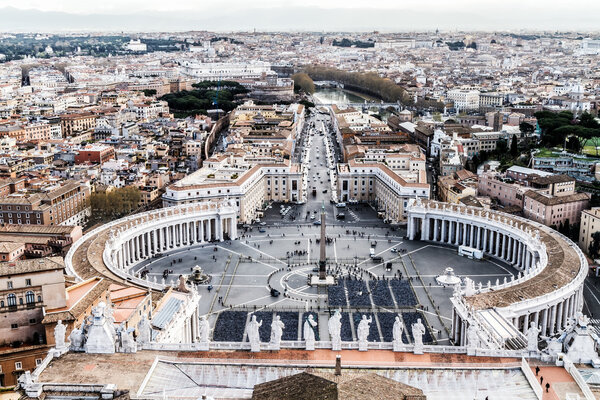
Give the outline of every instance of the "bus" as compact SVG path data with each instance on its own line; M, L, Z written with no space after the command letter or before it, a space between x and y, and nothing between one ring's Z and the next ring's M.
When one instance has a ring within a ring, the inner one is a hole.
M458 253L459 255L464 256L465 256L471 259L475 259L479 260L483 258L483 252L480 250L471 247L465 246L459 246Z

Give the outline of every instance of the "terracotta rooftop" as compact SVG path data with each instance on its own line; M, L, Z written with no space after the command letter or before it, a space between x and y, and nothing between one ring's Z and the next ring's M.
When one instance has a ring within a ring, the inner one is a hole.
M129 390L136 393L156 358L184 362L259 363L286 365L322 366L332 368L335 364L336 354L341 354L344 367L372 366L377 367L395 366L442 367L496 367L519 366L520 359L510 358L469 356L462 354L427 353L423 355L395 352L388 350L371 350L367 352L360 352L356 350L345 350L334 352L328 349L318 349L314 351L283 349L278 352L267 352L253 353L246 351L214 351L202 352L150 351L146 350L131 354L122 353L110 354L91 354L70 352L52 361L39 377L39 382L94 383L106 383L106 377L110 375L112 383L122 390Z
M41 258L24 260L19 260L11 262L6 262L0 263L0 276L5 275L13 275L55 270L64 269L64 260L60 257L49 257L45 258Z
M102 278L96 277L66 288L67 298L67 306L57 309L51 309L47 311L42 323L51 323L59 320L68 321L74 320L88 309L109 287L110 283Z

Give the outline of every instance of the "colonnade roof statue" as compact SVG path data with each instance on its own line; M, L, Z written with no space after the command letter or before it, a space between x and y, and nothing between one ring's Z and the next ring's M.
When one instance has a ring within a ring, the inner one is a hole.
M161 290L168 282L160 283L142 279L129 273L130 269L136 264L164 251L181 247L213 241L237 238L237 207L232 199L231 200L208 201L149 211L116 220L90 231L72 245L65 258L65 267L68 273L80 280L99 275L103 275L114 280L125 279L136 285Z
M485 332L481 338L494 347L514 346L516 342L532 351L537 351L536 330L541 330L542 335L553 335L565 326L567 320L583 308L583 285L588 269L586 258L576 244L556 231L533 221L508 214L455 204L442 203L430 200L413 199L407 204L408 233L409 239L452 245L458 248L461 255L477 254L486 258L494 258L513 266L517 272L507 280L475 284L466 278L464 289L456 289L451 299L454 308L451 338L455 343L466 345L468 333L466 329L474 323ZM502 334L498 329L498 324L502 325ZM496 320L495 325L485 321ZM535 326L528 331L532 322Z
M409 216L422 217L441 220L446 217L446 221L450 220L454 222L457 215L469 220L481 221L490 231L497 231L496 226L501 226L508 231L513 231L526 237L531 247L545 252L544 258L547 262L540 272L518 284L499 289L492 292L476 293L466 299L469 304L476 309L484 309L492 307L505 307L515 303L545 295L569 284L580 277L581 272L587 268L587 263L579 248L567 238L550 228L525 219L493 211L487 211L477 210L471 207L439 202L417 198L410 201L407 209Z

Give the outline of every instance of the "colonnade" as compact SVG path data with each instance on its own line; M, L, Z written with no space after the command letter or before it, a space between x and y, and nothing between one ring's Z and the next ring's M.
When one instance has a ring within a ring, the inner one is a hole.
M223 217L219 215L188 221L175 220L170 223L166 221L159 221L155 227L143 228L136 232L134 228L121 235L125 238L116 249L115 255L117 268L124 269L159 253L182 247L209 242L236 238L237 234L235 216Z
M482 223L476 220L465 219L461 220L450 217L433 215L420 217L414 216L408 216L408 235L410 240L422 240L458 246L465 246L475 249L480 250L487 255L500 259L527 273L535 267L540 258L538 252L527 243L529 238L523 238L520 232L509 232Z
M407 235L410 240L420 240L455 246L463 246L481 251L485 256L500 259L522 271L523 276L495 286L481 288L476 297L471 298L464 292L455 294L451 299L453 306L452 328L451 337L456 344L465 345L468 326L472 323L484 330L491 341L490 345L505 346L509 337L515 339L521 334L525 334L532 323L539 328L542 336L550 336L565 328L569 320L578 314L583 308L583 283L587 270L587 263L580 249L567 238L548 228L523 219L505 214L462 206L417 199L409 203L407 210L408 224ZM527 292L529 286L523 286L523 291L519 296L519 286L538 275L556 273L556 263L563 259L578 260L578 265L564 262L564 268L570 270L577 266L577 273L560 284L555 284L544 291L536 290L537 296L530 296ZM539 233L544 235L552 249L552 257L549 252ZM544 272L551 260L554 264L553 271ZM502 295L502 290L508 290L507 297Z

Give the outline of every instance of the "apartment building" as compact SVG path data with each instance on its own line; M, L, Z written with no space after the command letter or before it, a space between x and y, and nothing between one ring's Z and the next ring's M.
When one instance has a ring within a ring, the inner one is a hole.
M575 193L575 179L565 175L557 175L546 172L518 166L513 166L508 169L505 174L493 173L484 173L479 176L478 193L480 195L489 197L493 199L499 204L506 207L512 206L523 208L524 206L525 193L531 190L552 197L568 196Z
M590 245L593 239L592 236L595 233L600 231L600 207L594 207L588 210L583 210L581 214L580 228L579 241L579 245L582 250L587 253Z
M447 91L447 99L454 103L454 107L460 110L477 110L479 107L480 92L476 90L466 89L455 89Z
M34 192L15 193L0 199L0 224L55 225L83 225L90 213L89 204L90 189L87 185L73 181L69 181L61 185L52 187L46 190Z
M76 153L75 158L75 163L78 164L87 163L102 164L107 161L115 158L114 146L94 144L95 145L88 145L83 148Z
M238 223L248 223L254 221L262 216L262 210L269 201L288 202L300 202L305 196L302 189L302 174L298 164L292 163L288 160L276 161L270 158L261 163L258 158L252 156L252 161L248 161L245 156L219 155L205 160L204 166L200 169L167 187L166 192L163 196L163 206L171 206L213 199L218 200L235 199L238 207Z
M15 384L19 375L27 370L32 370L40 363L48 349L46 342L46 332L42 321L44 317L44 309L65 307L66 303L64 271L64 263L61 257L53 257L0 263L0 317L3 321L0 325L0 347L8 346L4 351L0 351L0 386L11 386Z
M579 223L582 211L588 208L591 195L587 193L578 193L560 196L552 196L542 192L538 192L531 190L524 194L523 216L527 218L541 223L548 226L559 226L567 221L571 224Z
M408 199L417 197L430 198L430 185L422 182L408 182L383 163L371 162L362 162L355 160L349 160L347 164L337 164L338 177L337 182L337 191L340 201L345 202L351 201L370 202L375 204L380 215L391 223L398 223L405 220L405 209Z
M477 195L478 176L469 171L464 169L455 172L454 174L447 176L441 176L438 180L438 200L450 203L460 203L462 199L469 196L476 197Z
M0 313L4 314L3 322L0 326L0 344L7 344L17 341L39 344L44 342L45 333L41 323L43 316L42 307L51 308L57 308L66 306L65 292L65 282L63 274L64 263L61 257L52 257L0 263Z
M69 114L60 115L61 130L63 137L76 136L88 130L93 130L96 126L96 122L97 116L92 113L88 112L81 112L83 113Z

